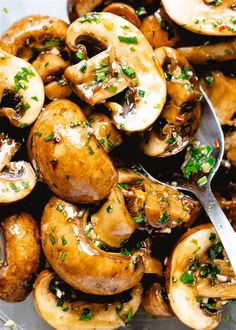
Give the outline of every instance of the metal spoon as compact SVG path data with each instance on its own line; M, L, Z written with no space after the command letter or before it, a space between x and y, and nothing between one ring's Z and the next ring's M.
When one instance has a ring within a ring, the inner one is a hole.
M200 187L195 180L195 182L183 178L178 179L176 188L193 193L198 198L210 219L223 245L233 269L236 275L236 234L214 196L211 189L211 181L219 167L223 157L224 151L224 138L222 130L217 118L212 104L203 89L201 87L201 91L204 97L204 100L202 108L202 118L200 126L195 136L195 140L200 142L201 144L206 145L214 146L217 140L217 148L213 148L213 156L215 157L216 161L213 172L208 175L208 181ZM149 172L144 164L141 162L140 166L145 173L154 180L164 184L159 180L155 179Z

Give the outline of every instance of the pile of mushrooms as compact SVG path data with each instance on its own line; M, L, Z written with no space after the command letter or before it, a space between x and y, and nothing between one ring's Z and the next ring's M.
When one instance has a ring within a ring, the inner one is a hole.
M1 216L0 247L1 254L0 275L0 299L7 302L21 302L33 290L35 308L41 317L55 330L78 329L110 330L127 326L140 307L154 318L171 318L175 316L186 326L199 330L210 330L217 327L221 319L223 305L236 298L235 284L236 279L221 243L207 217L202 213L199 202L173 188L146 176L137 164L142 153L145 158L169 158L175 162L174 155L183 156L186 148L192 141L201 121L201 86L212 101L225 134L225 157L222 165L219 191L216 181L215 192L221 206L234 226L236 222L234 177L236 162L235 125L236 65L236 49L235 45L236 23L235 5L233 1L168 0L156 1L152 0L136 1L68 0L68 14L71 25L55 17L36 15L24 17L10 26L0 39L0 212ZM226 191L222 195L223 183Z

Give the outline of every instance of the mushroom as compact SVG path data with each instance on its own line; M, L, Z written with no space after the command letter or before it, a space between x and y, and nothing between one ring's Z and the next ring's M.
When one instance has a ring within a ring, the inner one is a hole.
M103 12L109 12L122 17L134 25L138 28L140 28L141 24L141 22L133 7L130 6L126 4L118 2L119 3L114 3L110 4L103 9Z
M1 252L4 260L1 261L0 270L0 299L9 302L18 302L24 300L29 293L29 284L34 277L35 273L38 269L40 260L40 254L39 231L35 220L27 213L23 212L23 213L12 215L2 221L0 233L1 245Z
M32 191L36 184L37 179L33 170L30 164L26 161L22 161L10 162L15 153L17 152L20 147L19 143L5 135L6 134L1 133L0 136L0 192L1 190L0 199L0 204L6 204L18 201L22 199L28 195Z
M36 15L38 16L27 16L13 24L6 32L2 38L2 41L6 44L11 46L11 52L16 55L28 61L31 61L33 65L41 76L46 86L45 91L47 98L51 100L58 98L65 98L70 96L72 92L64 78L63 73L65 69L71 63L62 57L67 57L63 54L65 42L64 41L68 26L64 21L50 17Z
M205 35L224 36L231 36L236 34L235 23L235 2L231 0L230 1L200 0L163 0L162 3L167 13L173 20L175 22L186 29L196 33Z
M195 46L191 46L183 47L176 49L191 63L197 65L208 64L208 62L215 61L224 61L235 60L236 58L236 39L231 39L233 40L222 42L221 42L214 44L210 44Z
M236 98L236 79L229 77L225 76L222 72L218 71L214 71L205 75L201 80L201 84L211 101L213 105L221 125L232 125L235 121L234 117L236 112L235 108Z
M228 161L234 166L236 167L236 131L230 133L225 136L225 150Z
M110 297L92 297L80 292L74 290L48 270L44 270L39 275L35 283L34 296L34 300L35 306L40 316L51 326L55 329L62 330L70 329L77 330L93 329L94 330L112 330L127 325L128 321L132 318L137 311L140 305L142 297L142 286L138 282L130 291L118 296ZM62 294L61 298L57 297Z
M196 227L187 232L181 237L168 261L167 270L167 290L170 303L172 310L183 323L189 327L200 330L215 329L219 323L221 316L221 306L224 300L235 299L236 295L236 280L234 272L229 264L228 259L212 225L210 224L205 224Z
M118 248L121 247L122 243L128 240L135 230L135 224L133 220L126 207L123 195L119 187L115 187L111 192L106 201L98 211L91 216L91 222L93 226L93 229L96 235L96 239L109 246Z
M236 222L236 196L232 196L232 198L231 199L227 199L221 196L218 196L217 199L222 209L226 214L229 220L233 221L231 222Z
M101 145L108 153L112 151L115 147L119 146L122 142L122 137L120 133L116 128L112 122L109 117L102 113L92 113L88 118L90 125L94 131L93 132L98 141Z
M36 53L50 49L53 47L64 47L64 42L68 25L68 24L61 20L49 16L33 15L22 18L13 24L5 33L0 40L2 42L11 47L11 53L16 56L28 61L34 57Z
M105 50L87 61L84 60L73 66L68 67L65 71L65 77L70 83L75 92L84 100L91 105L98 103L104 102L109 98L128 88L123 106L122 104L110 101L105 104L112 113L112 117L115 124L119 129L130 132L134 132L143 131L152 125L159 115L163 107L166 96L166 85L161 67L153 58L153 50L143 35L137 28L127 21L122 18L110 13L91 13L84 17L78 18L75 22L71 24L68 30L66 40L67 45L71 50L76 51L78 43L83 40L91 40L99 44Z
M180 37L176 26L166 13L162 6L161 8L156 11L153 15L148 16L144 18L141 25L140 30L145 36L154 49L162 46L175 47L180 43Z
M162 278L163 276L163 269L162 262L158 259L157 258L152 256L151 245L151 240L152 239L148 238L143 241L142 241L140 249L144 265L145 270L145 274L155 274L158 278Z
M182 55L172 48L166 47L161 47L155 50L155 54L158 62L164 68L167 84L167 88L168 100L160 116L154 125L153 129L145 134L140 143L140 148L145 155L153 157L161 157L173 155L181 151L192 139L200 123L200 105L199 101L200 95L198 79L189 63Z
M124 254L106 252L100 249L90 240L85 231L88 213L84 210L66 202L56 197L52 197L49 201L44 210L41 221L41 231L44 253L49 263L55 271L63 280L74 288L90 294L103 295L113 295L122 292L131 288L140 281L144 273L143 263L141 258L123 255Z
M180 226L184 223L186 223L196 217L194 210L196 206L195 202L186 196L180 194L177 190L152 181L143 175L132 171L133 170L127 170L119 169L119 184L122 188L122 192L125 198L127 208L130 213L139 227L147 223L161 232L171 233L172 228Z
M53 192L62 198L77 203L93 203L102 200L107 197L117 181L117 173L109 157L97 141L89 124L81 109L74 103L69 100L64 99L51 102L41 114L35 124L32 128L28 140L28 152L33 165L40 175L42 179L50 188Z
M9 164L11 159L14 155L19 149L21 145L13 139L9 137L3 133L0 133L0 173L3 169L3 168Z
M0 49L0 117L6 117L12 125L19 127L24 127L32 124L36 120L44 104L44 88L43 83L39 75L32 65L19 58L16 57Z
M173 315L168 304L166 300L168 300L165 290L158 282L154 282L151 286L147 291L144 296L142 300L142 306L143 310L152 316L152 317L159 318L169 318L173 317Z
M103 0L68 0L67 3L67 10L70 21L72 22L77 19L77 17L86 15L87 14L93 11L94 11L95 8L101 4L102 4Z

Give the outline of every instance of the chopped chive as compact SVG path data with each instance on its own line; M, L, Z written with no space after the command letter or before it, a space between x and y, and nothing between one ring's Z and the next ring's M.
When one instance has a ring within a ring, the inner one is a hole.
M124 43L131 44L138 44L138 41L136 36L128 37L122 36L118 36L119 41Z
M49 236L50 240L53 246L56 242L56 240L54 236L50 233Z
M43 138L43 141L47 142L48 141L52 140L54 137L54 132L51 132L50 134Z
M112 205L109 205L106 209L107 213L112 213L113 209Z
M30 98L38 102L39 100L37 96L33 96Z
M62 252L60 255L60 257L59 257L62 262L64 262L66 256L66 252Z
M62 212L64 209L64 207L60 204L58 204L56 210L60 212Z

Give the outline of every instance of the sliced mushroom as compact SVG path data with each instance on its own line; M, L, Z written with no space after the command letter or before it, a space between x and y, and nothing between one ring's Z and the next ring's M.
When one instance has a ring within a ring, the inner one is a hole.
M234 38L233 40L222 42L220 42L216 44L209 44L205 45L195 46L182 47L177 49L190 63L198 65L206 64L211 61L227 61L236 59L236 41Z
M41 231L44 253L49 263L59 276L66 282L73 287L87 293L101 295L112 295L129 289L139 282L145 272L141 258L135 258L135 263L132 256L126 256L122 254L105 252L97 247L88 237L85 233L86 220L88 213L71 204L65 202L53 196L45 207L41 221Z
M5 255L5 262L2 260L0 267L0 299L9 302L18 302L24 300L29 293L30 282L32 281L36 271L38 270L40 259L40 254L39 231L36 223L32 217L27 213L23 212L18 215L13 215L3 220L0 233L1 235L1 250L2 255Z
M152 316L152 317L159 318L169 318L173 317L173 315L168 304L167 303L165 298L166 292L165 294L165 289L161 287L161 285L157 282L151 285L151 286L145 294L142 301L142 306L143 310Z
M234 117L236 113L235 102L236 104L236 79L229 77L225 76L222 72L218 71L213 71L206 75L201 80L201 84L206 92L212 103L221 124L222 125L232 125L234 122Z
M16 162L10 162L0 173L0 192L1 190L0 199L0 204L6 204L15 202L20 200L24 198L31 193L37 182L36 176L31 166L28 162L24 161L18 161Z
M28 61L40 50L46 50L56 46L57 47L59 46L64 47L64 42L68 25L68 24L61 20L48 16L34 15L25 17L13 24L5 33L0 40L2 42L10 46L12 54Z
M175 22L186 29L199 34L221 36L230 36L236 34L235 23L235 1L231 0L227 1L219 1L211 0L213 1L203 0L174 0L176 1L168 0L163 0L162 3L167 13L173 20Z
M5 117L10 121L12 125L19 127L24 127L32 124L38 116L44 104L44 88L43 83L39 75L32 65L19 58L11 55L0 49L0 101L0 116Z
M110 159L93 135L93 131L82 111L76 104L68 100L57 100L50 103L41 114L31 130L28 140L28 152L33 165L49 188L60 197L73 202L88 203L94 203L107 197L117 181L117 173Z
M222 245L219 240L212 225L207 224L198 226L187 232L181 238L168 261L167 274L167 288L170 304L173 311L180 320L189 327L196 329L202 330L215 329L219 323L221 316L221 300L235 299L236 295L235 273L229 271L230 266Z
M112 122L109 117L108 117L102 113L94 113L88 117L89 122L94 131L93 133L99 142L102 146L108 153L112 151L115 147L119 146L122 142L122 137L120 133L116 128Z
M122 188L122 191L125 198L127 209L133 217L137 225L141 226L146 224L146 223L162 232L170 233L172 228L180 226L183 223L189 222L194 215L195 218L194 209L196 206L195 202L186 196L182 195L176 190L152 181L144 176L129 170L125 170L119 169L119 184Z
M140 148L147 156L158 157L170 156L179 152L189 144L200 123L200 112L201 114L199 99L200 95L198 79L195 74L191 66L183 56L174 49L167 47L161 47L155 50L155 54L158 62L164 68L167 84L167 93L169 98L160 116L154 125L153 129L145 134L140 143Z
M163 269L162 262L158 259L157 258L152 256L151 253L152 253L151 248L151 241L148 237L145 241L142 242L140 249L144 265L145 270L145 274L154 274L161 278L163 277Z
M91 13L82 18L78 18L70 27L67 32L66 43L71 50L76 51L78 43L83 40L89 39L101 44L103 49L108 49L87 61L85 60L76 65L69 67L65 70L65 76L79 96L91 105L96 103L105 102L107 98L115 95L129 86L127 99L123 106L115 102L107 102L107 106L111 110L114 122L118 128L130 132L143 131L152 125L161 112L166 96L166 86L162 69L153 59L153 52L147 40L139 30L127 21L122 18L110 13Z
M156 11L153 15L148 16L143 19L140 29L154 49L162 46L175 47L180 43L180 37L176 26L166 13L162 6L161 8Z
M219 196L218 195L217 199L222 209L226 214L229 220L233 221L231 222L236 222L236 196L232 196L232 198L231 199L227 199L223 197Z
M111 192L107 200L97 212L91 216L91 222L94 228L93 228L98 240L107 245L113 247L119 248L122 244L124 242L129 239L135 230L135 224L133 220L126 207L123 195L121 191L117 186Z
M34 299L35 306L40 316L51 326L55 329L62 330L70 329L77 330L93 329L94 330L105 330L103 329L113 330L126 325L128 321L137 311L141 302L142 296L142 288L141 284L136 284L129 293L130 296L126 302L123 302L122 296L116 296L106 299L102 302L101 297L92 297L74 290L64 283L56 276L48 270L44 270L40 274L35 282ZM61 298L58 298L58 294L62 294ZM123 297L126 298L127 294L126 292ZM58 307L58 301L60 301L60 307Z
M7 136L4 133L0 133L0 172L2 171L5 166L7 166L14 155L18 150L20 147L20 143L17 142L13 139Z
M133 7L130 6L126 4L117 2L119 3L114 3L110 4L103 9L104 12L109 12L122 17L124 18L134 25L138 28L140 28L141 24L141 22Z

